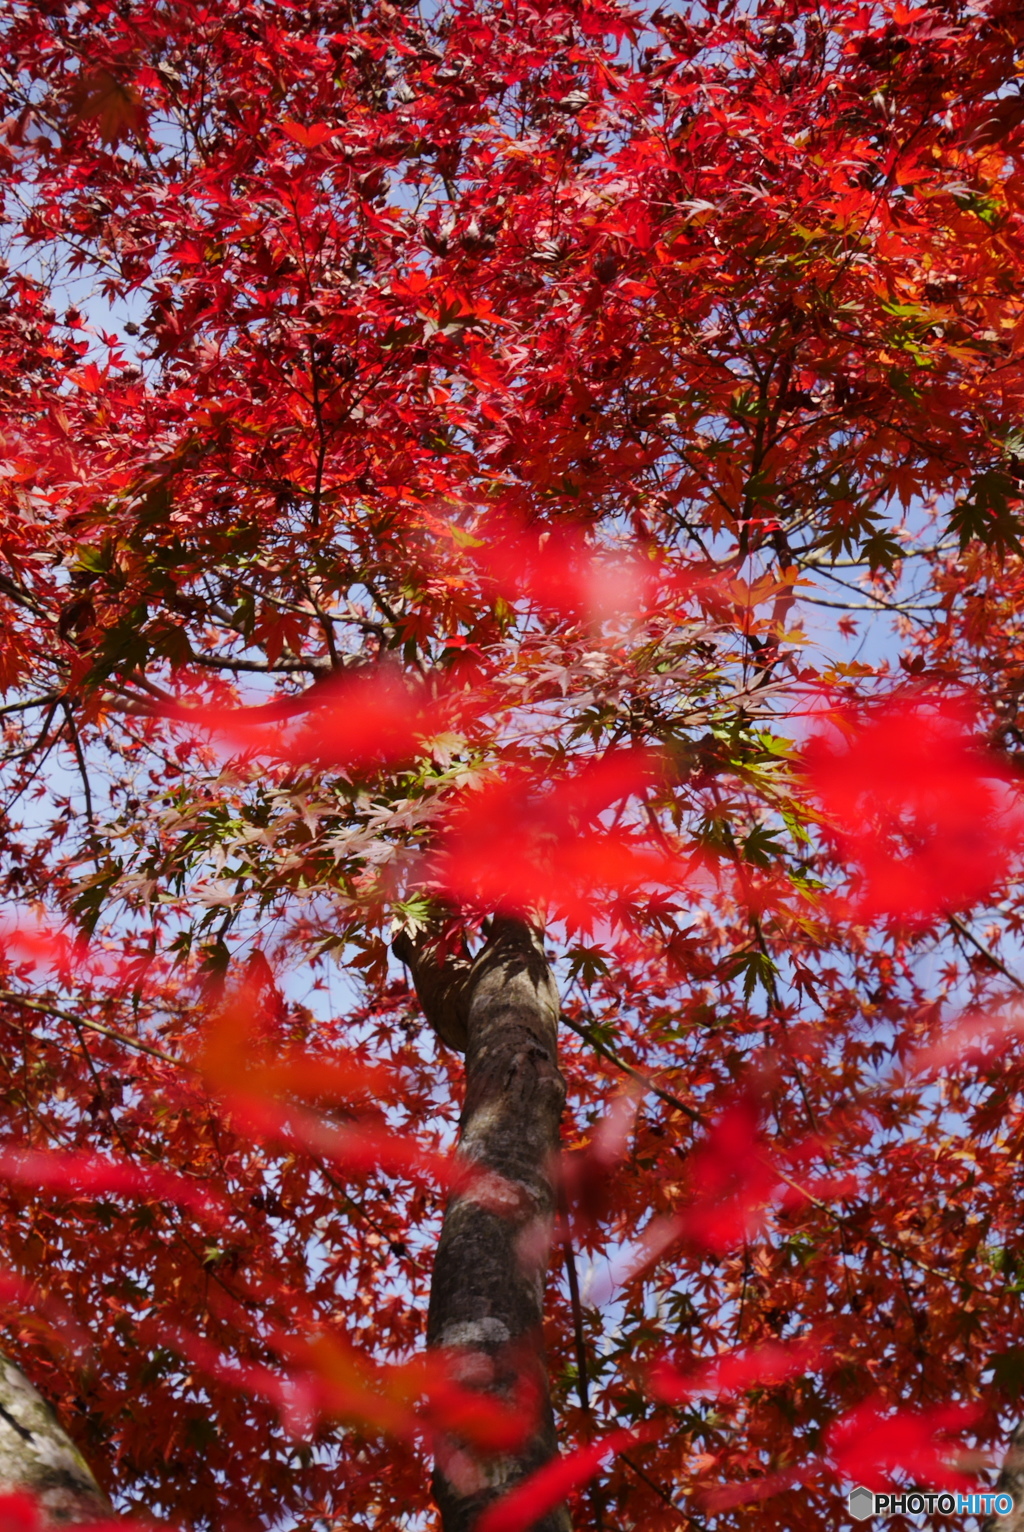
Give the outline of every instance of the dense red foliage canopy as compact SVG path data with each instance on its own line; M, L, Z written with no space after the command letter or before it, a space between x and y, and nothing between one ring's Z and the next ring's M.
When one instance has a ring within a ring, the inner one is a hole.
M0 21L6 262L0 287L0 678L3 722L0 1229L3 1345L50 1399L119 1505L184 1528L398 1528L429 1509L427 1461L439 1430L497 1452L517 1440L530 1408L485 1410L421 1344L430 1258L453 1161L461 1065L425 1027L389 938L442 912L471 946L496 908L543 916L565 996L565 1190L546 1332L564 1458L490 1514L489 1532L509 1532L570 1493L578 1527L809 1529L834 1521L850 1482L973 1483L998 1456L1024 1387L1021 1285L1020 815L1024 247L1022 12L1007 0L905 4L755 0L644 10L603 0L220 0L10 0Z

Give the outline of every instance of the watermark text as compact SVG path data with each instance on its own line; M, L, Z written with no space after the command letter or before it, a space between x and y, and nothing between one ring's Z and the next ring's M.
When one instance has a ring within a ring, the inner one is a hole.
M925 1513L985 1515L1009 1516L1014 1510L1014 1498L1007 1492L993 1491L962 1493L912 1490L899 1492L876 1493L864 1487L859 1487L849 1493L848 1501L850 1513L856 1520L901 1513L915 1515Z

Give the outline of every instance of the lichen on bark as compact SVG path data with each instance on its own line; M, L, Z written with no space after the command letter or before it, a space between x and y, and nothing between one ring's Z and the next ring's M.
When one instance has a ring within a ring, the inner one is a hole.
M11 1361L0 1355L0 1494L25 1493L35 1497L45 1526L58 1527L109 1519L113 1513L109 1502L100 1489L81 1454L61 1426L51 1408Z

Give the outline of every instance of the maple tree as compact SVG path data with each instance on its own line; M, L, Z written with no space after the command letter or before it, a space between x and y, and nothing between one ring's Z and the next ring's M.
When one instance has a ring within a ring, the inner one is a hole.
M3 917L0 1475L10 1525L139 1516L182 1527L705 1528L818 1527L853 1483L984 1486L1021 1414L1018 1011L1021 636L1022 16L1011 4L720 3L653 10L599 0L414 5L387 1L9 0L3 16L2 536ZM895 633L869 662L845 645L887 611Z

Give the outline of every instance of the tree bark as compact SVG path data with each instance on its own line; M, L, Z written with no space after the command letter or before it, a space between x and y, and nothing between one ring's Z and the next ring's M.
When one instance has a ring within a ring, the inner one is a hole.
M1024 1420L1013 1431L997 1484L997 1490L1008 1493L1013 1497L1014 1509L1008 1515L990 1517L984 1524L983 1532L1024 1532Z
M519 1481L558 1455L542 1340L543 1297L555 1207L554 1171L565 1085L557 1066L558 995L539 933L523 920L500 916L492 922L486 946L471 965L462 958L438 960L429 940L396 942L396 953L410 965L427 1018L443 1038L465 1039L466 1097L460 1128L459 1153L475 1180L449 1200L435 1262L428 1318L427 1346L447 1352L463 1385L512 1404L530 1399L536 1417L528 1438L516 1451L484 1457L456 1438L445 1438L437 1447L433 1489L445 1532L471 1532L485 1508ZM537 1521L530 1532L570 1532L570 1519L562 1505Z
M11 1362L0 1355L0 1494L24 1493L35 1496L46 1528L100 1521L112 1517L112 1508L76 1447L59 1424L51 1408Z

